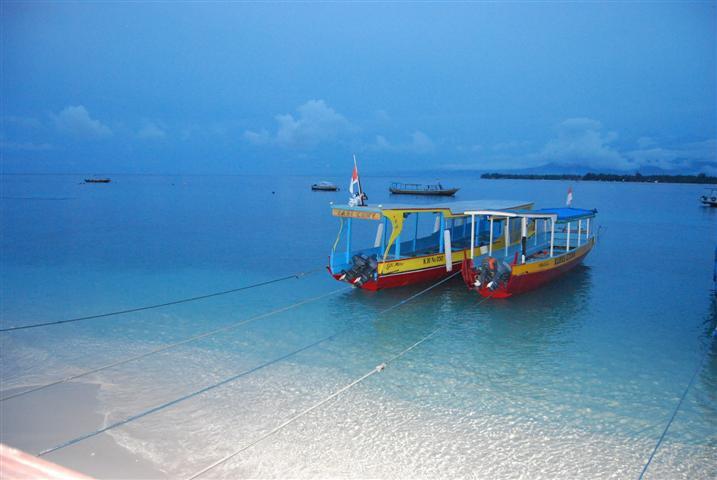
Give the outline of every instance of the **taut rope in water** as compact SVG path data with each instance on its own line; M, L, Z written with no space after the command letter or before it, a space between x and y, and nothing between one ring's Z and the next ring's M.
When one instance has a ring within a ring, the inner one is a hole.
M662 433L641 472L638 479L642 480L656 453L664 439L680 408L685 399L688 392L692 386L698 374L702 369L705 360L711 349L709 344L703 354L699 364L692 376L682 395ZM711 337L713 338L717 337L717 328L714 328Z
M43 456L56 451L75 444L109 430L126 424L184 401L202 394L269 366L284 360L334 338L355 328L355 325L351 325L328 336L322 338L312 343L279 357L227 378L221 381L177 398L121 420L95 431L70 440L45 450L37 454L37 456ZM381 311L376 315L380 315L421 295L444 283L461 272L457 272L435 283L423 290L392 306ZM416 345L421 344L427 337L423 340L419 341Z
M99 314L63 320L8 327L0 329L0 333L26 329L57 325L119 315L158 308L201 300L213 297L225 295L275 283L290 279L298 279L302 277L324 269L316 269L289 275L262 282L224 291L218 292L152 305Z
M249 323L277 314L349 289L350 287L344 287L321 295L309 298L293 304L250 317L241 321L181 340L181 341L159 347L150 351L130 357L96 368L79 373L62 379L38 386L1 398L1 402L64 383L95 373L163 352L183 345L198 340L214 335L218 333L228 331Z
M432 331L410 346L401 351L375 367L370 371L333 393L319 402L292 417L260 437L232 453L215 462L189 477L187 480L193 480L222 464L259 443L283 429L300 418L313 411L377 373L382 372L386 367L426 341L433 337L443 329L446 325L442 325ZM492 297L492 295L482 299L476 306L480 305ZM461 272L457 272L442 281L445 281ZM387 311L395 307L390 307ZM396 306L406 302L404 301Z

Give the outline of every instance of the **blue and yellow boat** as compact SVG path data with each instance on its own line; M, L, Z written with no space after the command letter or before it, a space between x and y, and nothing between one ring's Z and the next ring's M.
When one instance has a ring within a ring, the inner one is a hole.
M489 231L486 223L464 212L479 210L529 210L533 203L524 201L482 200L420 205L394 204L367 206L332 205L332 215L340 219L339 231L330 254L328 270L334 278L368 290L375 290L405 286L416 283L439 280L458 268L471 250L471 237L478 252L488 252ZM512 220L494 222L492 249L518 248L520 240L520 226ZM357 248L353 245L370 245Z

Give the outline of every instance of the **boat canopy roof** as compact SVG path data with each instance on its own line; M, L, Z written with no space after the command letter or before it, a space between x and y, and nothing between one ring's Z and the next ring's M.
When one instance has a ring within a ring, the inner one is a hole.
M564 208L547 208L535 210L531 210L513 209L501 211L493 210L478 210L466 211L465 213L469 215L484 215L497 217L516 218L547 218L559 223L566 223L588 218L594 218L597 212L597 209L589 210L566 207Z
M377 220L387 213L392 214L401 212L406 213L442 213L448 217L462 217L467 215L469 210L484 210L499 211L525 209L532 207L532 202L515 200L487 200L447 202L428 204L382 204L362 206L332 205L332 214L335 216L370 219Z
M597 210L595 209L590 210L565 207L567 208L549 208L536 210L530 213L547 214L553 214L557 215L556 221L562 223L576 221L582 219L595 217Z

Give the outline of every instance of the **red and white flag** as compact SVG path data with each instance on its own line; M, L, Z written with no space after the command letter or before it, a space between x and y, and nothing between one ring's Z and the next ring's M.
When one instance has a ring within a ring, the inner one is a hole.
M349 188L349 192L350 192L352 197L360 194L359 178L358 173L356 161L355 156L354 158L354 166L351 180ZM357 192L354 191L354 187L355 185L358 190Z
M355 155L353 156L354 162L354 167L350 184L349 189L350 194L349 205L354 206L365 206L364 201L366 197L363 193L359 177L356 159ZM356 190L354 190L354 186L356 186Z
M569 187L567 194L566 204L569 208L571 206L573 199L573 194L572 187Z

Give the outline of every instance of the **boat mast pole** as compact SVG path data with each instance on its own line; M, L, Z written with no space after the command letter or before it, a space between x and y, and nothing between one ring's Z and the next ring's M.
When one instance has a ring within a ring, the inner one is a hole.
M569 221L567 224L567 234L566 239L567 237L566 243L567 241L566 247L566 251L569 251L570 249L570 240L571 228L571 224Z
M346 243L346 263L349 263L351 257L350 256L351 242L352 218L349 217L347 220Z
M490 256L492 255L493 235L493 224L494 220L492 216L490 218L490 225L489 244L489 250L488 255Z
M471 214L471 239L470 258L474 260L474 256L475 234L475 214Z
M522 216L521 223L521 245L522 253L521 258L523 265L526 261L527 241L527 218Z
M506 217L505 220L505 256L507 259L508 255L508 250L510 243L510 221L508 217Z
M581 218L578 222L577 242L577 244L578 248L581 244L582 225L582 221Z
M586 228L586 243L589 239L590 229L590 218L587 218L586 223L587 223Z
M555 218L551 218L551 226L550 247L550 257L554 257L554 244L555 224Z
M359 206L365 206L364 200L363 197L363 192L360 179L360 176L358 175L357 162L355 154L353 154L353 158L357 174L357 178L359 197Z

